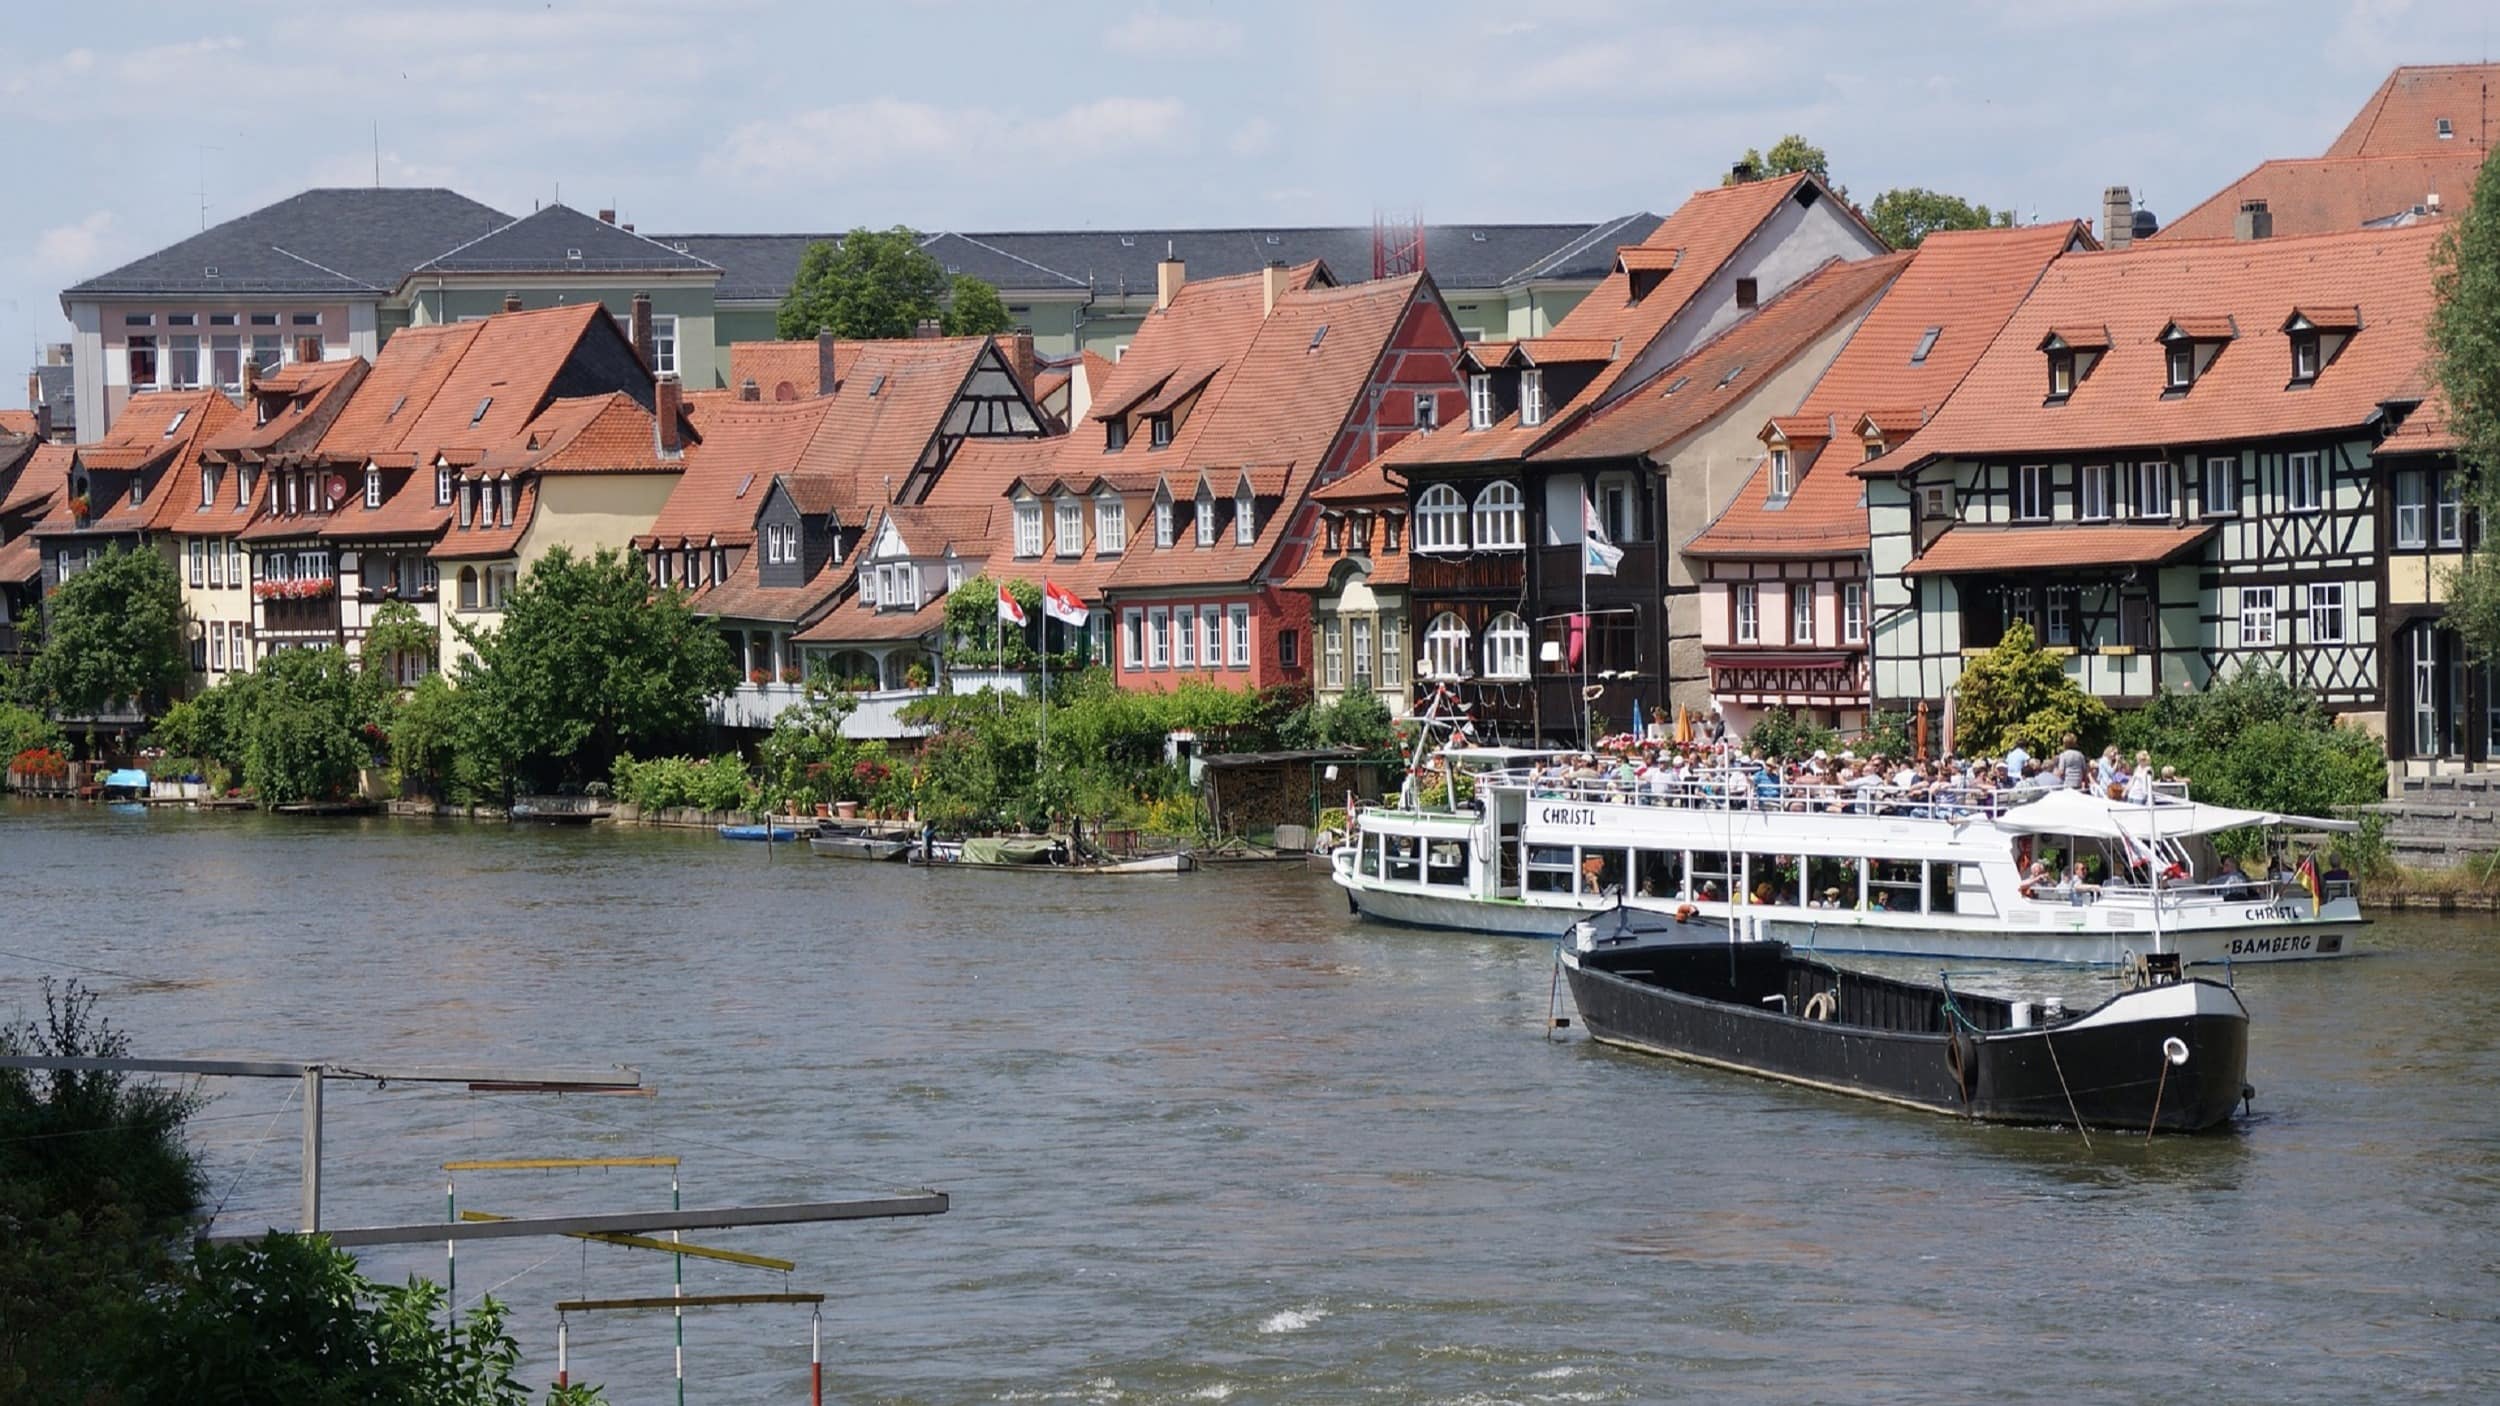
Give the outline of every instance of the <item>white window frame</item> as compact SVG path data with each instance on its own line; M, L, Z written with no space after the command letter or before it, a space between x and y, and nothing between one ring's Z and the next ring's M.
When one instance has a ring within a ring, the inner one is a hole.
M1377 671L1377 661L1374 649L1373 622L1369 617L1357 616L1346 619L1347 651L1351 686L1368 691L1372 688Z
M369 465L364 476L363 501L365 507L369 510L379 508L381 501L381 482L378 469Z
M2323 511L2326 505L2326 479L2322 454L2317 451L2301 451L2288 454L2285 460L2285 487L2287 511L2298 513Z
M1542 385L1541 369L1527 368L1521 371L1519 385L1520 425L1532 426L1541 424L1546 416L1547 407Z
M1379 620L1379 663L1378 686L1382 691L1404 688L1404 617L1384 614Z
M1467 676L1468 657L1472 651L1473 640L1463 620L1454 613L1444 611L1430 622L1422 638L1424 676L1438 680L1461 679Z
M1504 612L1491 619L1484 633L1482 648L1485 678L1523 681L1529 677L1530 633L1524 618L1513 612Z
M651 318L653 341L653 363L651 369L655 375L678 373L677 343L678 316L674 314L655 314Z
M1759 618L1759 587L1750 581L1733 584L1733 638L1738 645L1760 643Z
M1472 535L1477 551L1519 551L1525 548L1525 498L1518 485L1509 479L1497 479L1485 485L1475 496L1471 517Z
M1815 639L1815 593L1810 582L1797 582L1790 585L1788 592L1790 599L1790 644L1812 644Z
M1134 670L1142 667L1144 663L1145 633L1145 616L1142 608L1130 607L1122 610L1122 663L1125 668Z
M2309 582L2305 588L2309 644L2342 644L2347 642L2349 633L2345 582Z
M1099 555L1119 555L1125 551L1126 526L1124 501L1116 495L1097 496L1095 503L1095 528L1096 550Z
M2436 544L2443 548L2462 548L2463 524L2462 473L2453 469L2437 474L2432 492Z
M1215 539L1215 500L1210 488L1202 484L1193 502L1194 529L1196 545L1203 547L1213 546Z
M1064 558L1082 556L1084 547L1084 513L1082 500L1068 494L1054 500L1053 522L1055 555Z
M1177 607L1173 612L1173 640L1172 663L1175 669L1188 669L1197 667L1197 612L1191 607Z
M1865 639L1865 584L1857 582L1847 582L1842 586L1842 626L1843 642L1849 644L1863 643Z
M436 506L445 507L452 505L455 491L455 476L453 470L447 465L438 465L435 484Z
M2138 461L2134 468L2132 516L2138 519L2155 520L2170 518L2172 506L2172 488L2170 480L2170 465L2166 460Z
M2407 627L2412 683L2413 757L2434 757L2441 754L2440 715L2437 696L2439 673L2436 627L2430 622L2422 621Z
M1418 498L1414 518L1414 547L1417 552L1431 553L1462 551L1466 549L1467 503L1452 484L1442 482L1429 485Z
M226 584L226 566L228 554L228 544L212 540L204 543L207 549L206 572L206 587L213 589L222 589Z
M1250 608L1247 603L1235 603L1226 607L1228 628L1228 666L1247 669L1251 663L1251 625Z
M2054 516L2048 464L2029 464L2017 466L2014 472L2014 516L2017 521L2032 522L2048 521Z
M1342 690L1344 686L1344 627L1338 619L1331 618L1321 622L1322 687L1331 690Z
M1469 377L1469 425L1471 430L1487 430L1494 423L1494 401L1491 374L1478 371Z
M1168 669L1171 665L1171 634L1170 611L1168 607L1155 607L1148 610L1148 667L1155 669Z
M2421 470L2401 470L2394 477L2394 545L2399 548L2425 548L2428 544L2428 474Z
M1220 605L1207 604L1199 607L1200 630L1199 635L1202 666L1209 669L1222 667L1224 639L1224 610Z
M1256 522L1255 499L1250 486L1246 483L1236 490L1235 505L1234 541L1236 545L1247 547L1256 544Z
M1155 504L1155 529L1156 547L1169 548L1175 544L1174 502L1167 496L1159 496Z
M1023 499L1015 503L1016 525L1016 555L1020 558L1037 558L1043 555L1044 545L1042 506L1038 499Z
M2073 621L2074 599L2072 592L2060 588L2052 587L2047 590L2043 610L2042 642L2049 645L2066 646L2073 644Z
M2077 516L2081 521L2106 521L2111 518L2113 506L2113 467L2108 464L2091 464L2079 467L2077 483Z
M2222 517L2237 516L2240 511L2240 456L2235 452L2227 454L2205 454L2200 461L2200 491L2202 513L2207 516Z
M205 588L207 545L204 539L193 538L188 544L186 552L188 564L188 584L192 589Z
M1775 447L1769 453L1769 498L1774 501L1789 499L1794 489L1792 453L1785 447Z

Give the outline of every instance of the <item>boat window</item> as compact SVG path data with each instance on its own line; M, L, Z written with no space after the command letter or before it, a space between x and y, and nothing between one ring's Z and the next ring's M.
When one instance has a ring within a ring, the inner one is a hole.
M1420 880L1419 849L1419 836L1392 833L1384 836L1386 878L1395 881L1414 882Z
M1846 909L1856 908L1861 897L1860 868L1858 859L1838 856L1813 856L1808 861L1808 881L1805 897L1808 907Z
M1575 852L1570 846L1530 845L1527 851L1527 889L1532 892L1570 894L1575 886Z
M1431 884L1464 887L1468 881L1469 843L1462 839L1434 839L1427 843L1425 882Z
M1638 896L1646 898L1669 898L1682 896L1683 853L1679 851L1644 851L1636 853L1635 871Z
M1798 903L1797 882L1797 862L1794 857L1764 854L1746 855L1746 878L1748 901L1760 905L1794 906Z
M1875 911L1917 913L1921 911L1921 899L1924 889L1923 862L1886 859L1869 859L1868 906Z
M1624 892L1624 884L1629 868L1629 850L1617 848L1583 848L1580 853L1578 872L1580 877L1579 891L1582 895L1619 896Z
M1928 913L1952 913L1958 911L1957 893L1957 866L1949 863L1935 862L1927 865L1928 877Z
M1380 846L1384 837L1375 834L1364 837L1358 854L1358 869L1361 874L1368 877L1377 877L1380 872Z
M1709 901L1725 901L1733 884L1729 855L1719 852L1693 852L1689 859L1693 898Z
M1995 907L1987 887L1981 866L1974 864L1959 865L1958 911L1986 916L1995 916Z

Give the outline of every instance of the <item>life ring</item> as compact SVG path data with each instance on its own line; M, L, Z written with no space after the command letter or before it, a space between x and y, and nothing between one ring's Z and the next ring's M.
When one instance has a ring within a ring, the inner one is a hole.
M1960 1097L1967 1105L1972 1095L1976 1072L1976 1044L1967 1042L1961 1030L1957 1029L1949 1033L1945 1051L1948 1068Z
M1828 990L1816 991L1805 1003L1801 1014L1807 1021L1829 1022L1836 1013L1837 1002L1834 993Z

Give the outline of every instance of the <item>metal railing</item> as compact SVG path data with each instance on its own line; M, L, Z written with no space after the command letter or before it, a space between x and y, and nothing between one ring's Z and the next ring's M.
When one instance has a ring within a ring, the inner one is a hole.
M1624 776L1600 772L1588 776L1514 770L1477 773L1476 785L1524 789L1532 799L1623 806L1776 813L1882 816L1955 820L1999 816L2061 788L1980 788L1961 784L1916 782L1906 787L1884 781L1837 785L1795 783L1752 769L1724 768L1684 777ZM2186 783L2157 783L2156 794L2165 802L2187 801Z

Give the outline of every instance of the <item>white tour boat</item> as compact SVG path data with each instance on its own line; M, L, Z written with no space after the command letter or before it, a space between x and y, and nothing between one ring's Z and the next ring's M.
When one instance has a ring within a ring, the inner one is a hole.
M1347 843L1332 853L1333 875L1359 916L1395 923L1527 936L1557 936L1586 917L1621 906L1665 912L1688 924L1719 924L1808 952L2098 964L2169 952L2194 965L2344 956L2364 925L2355 884L2339 873L2243 875L2221 867L2211 837L2229 830L2268 829L2270 855L2284 830L2353 831L2352 822L2223 808L2172 795L2130 804L2075 791L2011 792L1988 798L1905 796L1880 788L1764 788L1738 768L1664 786L1548 774L1540 765L1555 754L1449 746L1434 754L1462 783L1457 801L1426 807L1412 788L1396 804L1360 810ZM2032 860L2063 866L2093 855L2103 882L2074 885L2025 882Z

